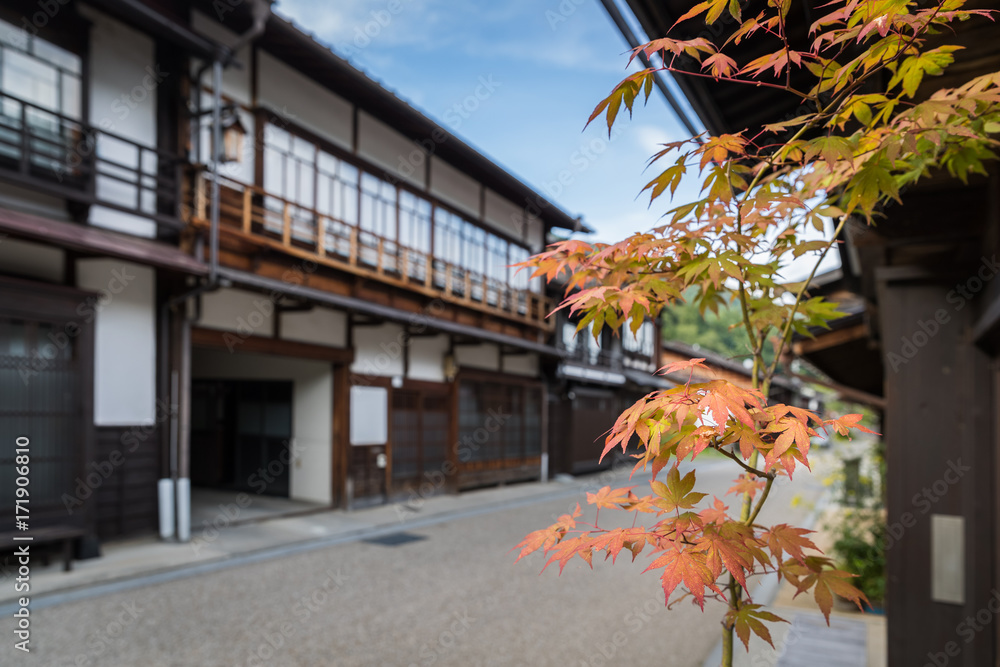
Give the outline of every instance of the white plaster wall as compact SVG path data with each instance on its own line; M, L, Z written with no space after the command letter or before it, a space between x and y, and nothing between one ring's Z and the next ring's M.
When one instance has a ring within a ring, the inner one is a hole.
M201 316L196 325L203 327L236 332L242 335L269 337L273 336L273 302L265 294L230 288L226 288L201 295Z
M325 362L253 353L232 354L221 350L208 350L195 348L192 353L192 376L196 378L293 381L292 425L294 458L290 472L290 499L327 504L332 502L332 428L333 382L331 365Z
M364 375L381 376L403 376L403 327L397 324L385 324L378 326L354 327L353 338L355 350L355 360L350 368L353 372Z
M359 115L358 154L395 175L420 187L426 187L427 153L423 148L384 123L362 111Z
M351 149L352 127L352 104L286 65L265 51L258 49L258 102L294 122L346 148Z
M528 216L527 230L525 235L525 239L534 254L543 250L545 246L545 233L544 226L541 220L534 216Z
M0 272L59 283L63 282L65 255L64 251L58 248L10 238L0 238Z
M455 358L457 363L460 368L464 367L495 371L499 371L499 346L489 343L484 343L476 346L469 346L463 345L455 347Z
M538 356L532 353L505 356L503 360L503 372L518 375L536 377L539 373Z
M281 338L287 340L342 348L347 346L347 317L345 313L317 307L311 310L302 312L281 312L280 333Z
M151 268L109 259L80 259L76 263L77 285L81 288L99 292L101 296L92 308L94 315L84 310L84 317L94 316L95 337L94 382L94 424L102 426L152 424L155 420L156 305L155 300L155 273Z
M449 164L434 156L431 163L431 193L439 197L454 206L466 212L474 220L479 220L480 198L480 184Z
M236 59L244 66L240 67L232 66L224 69L222 90L224 95L241 104L251 105L251 58L249 44L236 51ZM213 40L228 46L235 44L239 37L212 18L198 11L192 11L191 26L197 32ZM211 67L202 78L202 84L211 86ZM195 60L192 64L192 77L204 63Z
M89 7L81 6L81 13L93 22L90 35L89 88L89 120L95 126L148 147L156 147L156 77L180 76L180 72L166 72L158 69L154 56L154 44L152 39ZM148 219L106 207L95 206L90 209L89 224L144 237L155 237L156 226ZM144 173L155 174L156 168L155 160L147 156L140 160L139 151L130 145L102 134L97 141L96 154L132 168L142 167ZM136 205L136 189L128 184L105 177L98 177L96 185L98 197L134 209ZM139 202L139 209L147 212L155 212L155 198L148 192Z
M415 337L410 339L409 362L408 377L411 379L438 382L446 382L443 365L449 342L447 336L439 335L432 337Z
M485 197L485 221L495 228L504 232L520 240L526 240L525 219L523 208L518 206L514 203L491 190L487 189Z

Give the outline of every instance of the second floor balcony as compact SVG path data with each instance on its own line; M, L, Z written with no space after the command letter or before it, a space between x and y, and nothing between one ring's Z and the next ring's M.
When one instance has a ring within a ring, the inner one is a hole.
M314 182L308 186L308 197L280 186L270 189L219 174L220 206L220 234L358 276L548 331L555 325L546 317L555 305L551 299L533 291L528 270L519 271L511 265L529 258L530 251L479 226L424 194L374 176L344 162L321 183L322 171L313 172ZM196 228L209 229L212 173L196 166L192 171L186 203L186 221Z

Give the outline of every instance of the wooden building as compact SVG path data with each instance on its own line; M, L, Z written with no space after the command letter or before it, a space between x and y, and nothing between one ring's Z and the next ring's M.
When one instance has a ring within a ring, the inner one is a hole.
M814 286L842 302L848 315L815 339L799 341L796 351L841 384L884 400L883 425L887 463L888 576L886 604L889 664L893 667L920 665L996 665L1000 658L997 591L1000 586L1000 493L998 487L1000 433L997 429L1000 336L1000 266L996 259L1000 237L1000 176L994 163L986 177L972 177L968 185L946 177L933 177L903 192L903 204L887 206L874 229L851 220L840 240L841 269ZM677 83L706 128L716 135L798 116L796 99L770 90L680 76ZM987 20L969 20L941 39L965 46L943 76L926 78L921 91L958 86L971 77L1000 69L1000 26ZM691 4L678 1L626 0L638 23L650 38L662 37ZM793 43L802 44L821 3L792 3L788 21ZM723 21L711 27L690 20L676 33L688 38L700 35L721 44L737 25ZM997 2L979 2L974 6L998 9Z
M274 495L319 506L344 507L547 476L550 456L562 462L560 434L576 419L572 411L551 416L548 408L565 383L553 375L568 352L550 312L556 302L541 283L509 267L543 248L552 230L587 231L583 225L440 125L417 111L259 2L101 0L60 2L51 16L36 2L10 0L0 13L0 442L27 434L33 440L32 507L36 521L83 528L80 555L96 554L100 540L158 530L165 537L190 535L190 487ZM14 468L9 449L0 455L0 499L12 500ZM656 358L646 341L622 353L630 364L647 364Z

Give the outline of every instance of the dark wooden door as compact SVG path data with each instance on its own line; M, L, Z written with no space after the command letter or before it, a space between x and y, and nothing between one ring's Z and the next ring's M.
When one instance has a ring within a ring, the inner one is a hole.
M392 431L391 494L422 493L421 489L443 490L443 485L450 417L450 395L446 387L422 389L398 389L393 391L392 416Z
M358 445L350 447L351 457L351 478L353 486L351 497L353 506L361 506L383 502L387 498L386 472L387 464L386 449L384 445Z
M195 380L192 385L192 482L197 485L220 488L227 488L260 494L287 497L290 491L290 444L292 436L292 405L293 383L288 381Z
M15 444L18 437L26 437L30 472L30 518L30 526L40 527L49 522L65 523L77 520L68 515L61 499L64 494L74 495L76 477L85 478L81 434L86 431L81 392L81 351L77 349L78 339L65 334L66 324L62 322L21 319L0 315L0 443L0 501L10 514L13 525L16 478Z

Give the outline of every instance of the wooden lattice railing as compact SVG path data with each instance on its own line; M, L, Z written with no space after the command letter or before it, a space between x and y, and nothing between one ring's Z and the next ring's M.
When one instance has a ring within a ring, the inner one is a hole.
M371 278L453 303L551 331L554 322L545 318L555 305L552 300L526 289L521 289L363 229L270 193L258 186L220 176L220 229L223 234L235 235L244 240L351 273ZM184 208L186 223L203 228L209 227L209 210L210 174L196 169L192 174L192 186L187 191L187 204Z

